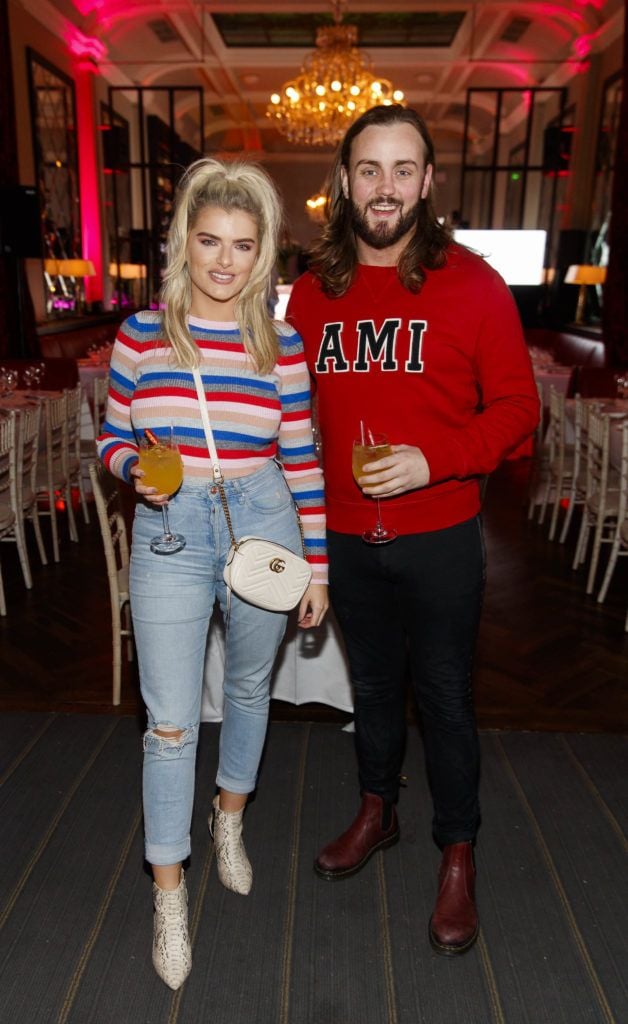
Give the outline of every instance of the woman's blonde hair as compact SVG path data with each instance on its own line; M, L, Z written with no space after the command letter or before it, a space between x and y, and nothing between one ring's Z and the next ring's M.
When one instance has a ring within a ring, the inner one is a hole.
M237 299L235 313L244 345L259 373L268 373L277 362L278 354L277 334L267 308L272 268L276 261L278 238L282 220L281 204L274 185L268 176L259 166L242 162L224 163L215 159L203 158L191 164L184 174L178 186L174 211L168 234L167 261L161 292L161 300L165 307L163 315L164 332L173 349L177 365L190 368L199 364L199 351L190 333L187 321L191 305L191 283L187 262L187 247L190 234L201 211L209 206L246 212L256 220L259 234L259 252L248 281Z

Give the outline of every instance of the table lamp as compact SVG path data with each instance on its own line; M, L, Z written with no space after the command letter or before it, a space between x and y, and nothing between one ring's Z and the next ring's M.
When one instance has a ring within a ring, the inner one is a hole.
M598 265L570 265L565 276L565 283L579 285L579 292L575 318L575 323L580 324L584 323L587 291L587 287L591 285L598 285L604 283L606 276L606 267Z
M146 279L146 264L122 263L111 262L109 265L109 275L114 278L119 276L121 279L129 280Z
M128 299L133 306L138 306L138 290L141 286L136 282L145 282L147 275L147 269L146 264L140 263L120 262L112 261L109 265L109 276L117 282L115 286L122 294L113 293L112 303L120 304L124 302L125 289L121 286L121 282L127 282Z
M74 302L74 313L81 312L85 309L85 288L84 281L86 277L96 276L96 271L92 261L80 258L46 258L44 262L44 269L47 275L63 278L71 278L73 282Z

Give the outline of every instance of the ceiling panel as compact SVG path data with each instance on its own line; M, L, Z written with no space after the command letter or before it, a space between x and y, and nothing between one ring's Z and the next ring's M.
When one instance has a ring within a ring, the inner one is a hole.
M356 25L360 45L372 47L411 47L451 46L465 16L465 10L444 12L432 11L396 12L372 14L346 14L342 23ZM212 17L226 47L314 47L316 40L316 32L319 27L333 24L332 17L316 14L224 14L214 13Z

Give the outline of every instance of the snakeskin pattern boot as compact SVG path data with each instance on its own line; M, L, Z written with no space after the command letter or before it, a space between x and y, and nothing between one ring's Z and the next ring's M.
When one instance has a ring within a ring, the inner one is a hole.
M246 853L242 839L242 825L244 809L238 812L224 812L219 805L219 796L215 796L213 803L213 812L209 820L209 829L214 841L219 879L226 888L240 895L248 895L252 885L252 869Z
M153 947L152 956L154 968L159 976L171 989L176 990L182 985L190 972L192 964L191 950L188 931L188 898L183 870L178 888L171 891L161 889L153 882L154 919L153 924Z

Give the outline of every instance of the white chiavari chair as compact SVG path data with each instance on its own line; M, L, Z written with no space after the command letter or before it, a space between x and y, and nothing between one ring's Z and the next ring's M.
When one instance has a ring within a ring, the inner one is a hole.
M81 453L84 460L91 461L97 456L96 447L96 439L102 432L104 425L109 386L109 373L104 376L95 378L93 384L93 396L91 413L93 422L94 438L85 437L81 439Z
M75 388L67 391L67 415L68 475L70 486L78 487L84 522L88 525L90 521L82 475L81 444L82 388L79 383Z
M41 515L50 515L54 562L60 561L57 509L57 493L62 497L67 515L70 539L78 543L78 536L73 509L69 472L68 430L67 423L67 393L64 392L60 397L42 399L42 414L45 419L45 449L40 458L37 473L37 492Z
M37 497L37 471L40 454L40 440L42 407L39 403L33 407L21 410L20 417L18 448L18 506L24 523L29 520L32 524L42 566L47 564L47 558L40 527Z
M588 419L589 405L583 401L580 395L576 394L574 401L574 435L572 471L569 480L566 512L559 540L561 544L565 542L576 505L583 505L586 495L587 465L586 459L588 428Z
M14 411L0 418L0 541L18 527L16 512L17 500L16 447L15 437L16 431L16 415ZM7 610L0 562L0 616L6 616Z
M607 567L597 601L600 603L604 602L619 557L628 556L628 421L624 421L622 427L622 447L617 516L617 520ZM628 611L624 628L628 631Z
M130 662L133 657L132 628L129 598L129 547L125 522L121 509L119 495L115 478L104 469L100 463L90 462L89 471L101 532L107 568L111 607L113 662L113 681L112 698L114 706L120 704L121 682L121 649L122 637L127 639L127 657Z
M549 395L548 446L548 470L547 479L542 490L542 498L538 521L540 525L544 522L546 511L551 498L553 505L549 534L549 539L553 539L556 530L561 501L568 496L573 474L574 460L574 445L567 443L565 433L565 395L556 391L554 387L550 387Z
M582 520L573 565L574 570L585 561L590 532L593 531L591 558L586 588L586 594L592 593L602 544L612 544L618 514L619 500L619 483L618 474L611 470L609 459L609 441L610 421L608 415L601 413L595 408L590 408L588 416L587 464L586 496L583 506Z
M15 427L14 450L12 457L14 461L15 484L6 492L0 493L0 519L5 524L0 529L1 542L12 542L16 545L26 588L31 589L33 584L25 532L26 519L32 522L41 561L44 566L47 562L38 516L35 482L39 445L41 407L36 405L28 409L22 409L15 413ZM6 508L7 499L11 503L11 510ZM10 522L10 513L12 509L14 523Z
M549 447L545 437L546 423L546 418L544 414L544 396L542 384L537 380L536 384L540 409L539 421L533 439L533 450L530 477L528 488L528 520L532 520L537 505L542 498L549 474Z
M102 432L105 419L109 385L109 373L105 376L95 378L94 383L94 429L96 438Z

